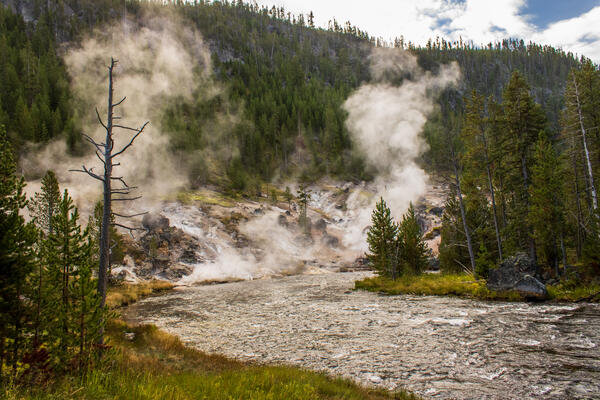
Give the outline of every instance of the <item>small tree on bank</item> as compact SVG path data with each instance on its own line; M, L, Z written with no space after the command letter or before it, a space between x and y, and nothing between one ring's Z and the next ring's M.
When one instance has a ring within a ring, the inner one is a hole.
M391 217L391 212L383 198L378 201L372 215L372 224L367 234L367 240L369 252L366 256L375 270L379 275L391 277L395 280L397 269L397 253L398 249L397 242L398 227Z
M403 266L404 273L419 274L426 270L428 263L428 250L423 238L423 234L412 203L411 202L408 211L403 215L401 224L399 224L398 239L400 251L399 252L399 261Z
M380 275L395 279L403 275L412 274L419 274L425 270L427 266L428 249L423 239L423 236L412 202L407 212L403 215L401 224L394 222L389 208L381 197L372 214L372 225L367 234L367 239L369 250L367 257L375 270Z

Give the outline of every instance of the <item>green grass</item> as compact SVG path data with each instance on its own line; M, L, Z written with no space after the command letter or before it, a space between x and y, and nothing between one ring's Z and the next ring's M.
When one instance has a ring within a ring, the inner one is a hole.
M406 399L419 399L413 395L406 392L392 393L388 391L364 388L348 380L330 377L324 374L287 366L263 366L239 362L222 356L206 354L183 345L179 339L150 325L130 326L121 321L113 321L107 329L111 344L118 350L112 367L94 371L86 377L65 377L42 388L9 387L4 394L0 390L0 398L13 399L155 399L224 399L311 399ZM133 340L128 340L125 333L134 333Z
M106 303L109 308L113 309L131 304L143 298L163 291L170 290L175 286L172 283L160 280L154 280L135 284L130 284L124 283L120 285L110 287L107 294Z
M547 288L550 298L556 301L560 301L571 302L586 299L586 301L595 302L600 302L600 285L596 284L579 285L575 285L567 283L563 283L553 286L548 286Z
M424 274L416 276L405 276L395 280L382 277L367 278L355 282L355 289L359 289L393 295L405 294L420 295L455 296L486 300L521 301L525 299L516 292L497 292L487 289L485 280L475 280L472 275L460 274ZM554 286L547 286L548 294L548 300L572 302L585 298L600 292L600 285L576 285L572 283L565 283ZM600 294L589 301L600 302Z
M404 276L396 280L392 280L384 277L376 277L368 278L355 282L355 289L360 289L394 295L404 294L421 295L453 296L474 298L488 300L508 300L513 301L524 300L521 296L513 292L502 293L491 291L487 288L484 280L475 280L472 275L460 274L453 275L449 274L424 274L415 276Z

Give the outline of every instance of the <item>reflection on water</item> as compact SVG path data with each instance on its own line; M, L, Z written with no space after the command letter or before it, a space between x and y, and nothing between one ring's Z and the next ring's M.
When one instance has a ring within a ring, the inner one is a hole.
M207 352L219 353L244 360L293 364L346 376L365 384L394 388L403 387L431 398L487 399L539 398L550 399L600 398L600 306L587 304L542 304L484 302L444 297L388 296L352 290L354 280L362 278L366 273L331 273L318 275L302 275L270 280L258 280L208 286L182 288L160 297L149 298L128 308L124 316L130 320L151 323L181 337L183 341Z

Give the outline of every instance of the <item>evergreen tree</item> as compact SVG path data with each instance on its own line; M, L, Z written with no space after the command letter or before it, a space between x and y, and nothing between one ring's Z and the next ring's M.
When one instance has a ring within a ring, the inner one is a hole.
M61 195L60 193L58 181L53 171L47 171L41 182L41 192L37 192L28 204L28 209L33 220L37 227L46 235L52 234L53 226L53 217L57 214Z
M305 231L306 235L310 234L310 228L308 219L307 214L308 207L308 203L311 197L311 191L307 188L305 184L301 184L297 192L298 202L300 207L299 216L299 222Z
M534 100L530 93L530 87L519 72L514 72L509 83L504 90L502 106L507 138L507 144L510 150L506 154L510 167L504 189L509 191L512 202L509 210L510 214L508 218L508 235L512 235L516 240L516 245L521 249L528 249L530 257L535 261L537 258L535 241L532 228L529 224L525 223L530 204L529 189L531 182L530 171L532 163L534 147L540 132L544 130L545 119L540 107Z
M71 301L70 330L73 336L73 348L72 352L76 359L79 372L85 373L87 368L91 366L95 355L95 345L101 336L107 315L107 307L101 307L101 299L97 291L97 282L93 275L94 265L92 261L93 243L86 229L81 238L82 259L75 272L69 288Z
M7 139L4 127L0 125L0 384L5 377L5 366L11 367L14 375L17 370L17 366L27 346L26 340L30 336L25 334L27 330L28 315L31 311L27 298L29 294L27 282L28 277L35 266L36 261L33 246L37 237L37 232L33 223L26 223L20 213L27 203L24 193L24 180L16 176L16 164L12 153L12 149Z
M284 194L284 197L286 201L288 204L288 211L291 211L291 201L293 198L293 196L290 190L289 186L286 186Z
M494 174L493 161L490 155L491 150L490 145L488 124L484 114L485 110L485 103L483 97L479 95L476 91L473 91L471 99L467 101L466 106L465 120L463 125L462 134L466 149L466 153L464 159L466 174L471 176L475 181L475 187L486 187L491 201L493 219L499 260L502 261L502 239L500 235L500 228L496 203L496 192L493 179ZM467 199L471 196L467 195Z
M394 262L396 257L398 227L391 217L391 212L383 198L378 201L372 215L372 224L367 234L367 240L369 253L367 253L367 257L375 270L379 275L395 278L397 270L397 264Z
M45 263L46 257L45 251L46 249L45 243L47 236L53 234L54 218L59 213L59 205L61 198L58 181L55 175L52 171L48 171L42 180L41 192L36 192L33 198L31 198L27 206L33 222L40 231L37 246L40 261L37 265L31 279L31 286L34 291L32 299L35 307L33 319L34 333L34 347L39 346L45 339L41 337L44 333L43 327L48 305L47 298L47 271Z
M412 274L419 274L426 270L428 263L428 259L429 251L423 239L423 234L415 212L414 206L411 202L409 208L403 216L397 233L399 242L399 259L405 273Z
M51 297L47 299L53 305L55 318L49 323L48 329L53 339L52 346L52 351L59 362L55 364L57 368L65 368L70 358L70 348L74 343L76 337L74 328L72 323L74 302L72 286L79 270L88 268L91 261L90 248L87 231L82 232L78 220L78 211L68 193L66 188L59 204L59 211L54 219L54 228L46 243L47 264Z
M552 146L545 137L541 136L536 144L529 191L531 197L528 219L529 223L533 228L533 233L539 248L543 261L558 274L559 254L560 243L564 236L564 188L564 176L560 160Z

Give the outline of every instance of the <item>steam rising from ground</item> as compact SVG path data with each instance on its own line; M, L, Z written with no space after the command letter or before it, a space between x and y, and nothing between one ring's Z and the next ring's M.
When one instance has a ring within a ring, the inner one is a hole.
M370 59L373 82L362 86L348 98L343 107L348 113L347 126L358 149L363 152L368 163L379 172L375 183L377 201L381 195L386 201L397 219L405 212L411 202L415 202L426 192L428 185L428 177L424 170L418 166L417 161L427 148L421 133L429 115L434 111L436 97L444 88L457 83L460 77L460 71L456 63L442 66L437 74L423 71L418 65L415 56L406 51L399 49L378 48L373 51ZM366 245L363 230L369 223L371 211L375 200L370 204L353 205L360 210L355 223L349 229L344 241L349 247L365 249ZM393 85L390 81L403 79L401 85Z
M210 80L210 55L198 33L186 27L173 16L159 16L146 19L141 27L133 22L124 22L96 33L66 54L65 61L71 75L74 91L84 113L81 117L85 132L101 143L106 133L95 118L94 107L98 107L101 116L105 118L107 98L107 66L112 56L119 60L115 73L115 102L127 95L127 99L116 112L124 118L118 123L138 127L147 120L151 122L147 129L118 161L122 166L115 168L115 175L124 176L130 185L139 187L146 201L133 207L151 210L187 183L182 163L168 151L169 139L161 130L161 113L168 101L174 98L190 99L196 89ZM377 170L378 176L374 184L377 195L385 198L396 217L401 216L411 202L417 201L427 190L427 175L416 162L426 149L421 133L428 116L434 109L436 93L459 80L459 71L456 64L441 67L438 75L422 71L411 53L395 49L375 49L371 57L372 83L362 86L345 102L344 107L349 114L347 124L357 148L363 152L368 163ZM297 271L308 261L320 258L343 260L357 254L346 250L365 251L364 228L368 225L374 201L372 197L363 195L365 191L355 190L348 200L348 214L342 216L347 223L336 227L346 229L344 243L347 247L333 252L321 244L298 241L298 235L279 225L276 218L285 210L270 211L239 226L240 232L251 239L260 250L240 249L214 232L200 230L196 221L187 226L181 218L197 216L198 210L184 211L180 208L170 215L162 209L174 225L186 231L204 243L211 243L218 255L211 262L201 264L181 283L189 283L213 279L250 278ZM80 207L89 210L101 194L101 184L84 174L67 171L86 165L99 174L104 168L93 155L78 158L68 157L65 142L57 141L31 156L23 158L21 164L25 172L55 170L62 186L68 188ZM129 141L132 132L117 130L115 149L121 147ZM35 182L27 187L31 192L40 188ZM400 85L392 85L400 78L404 78Z
M96 31L92 36L83 41L80 47L70 49L65 56L65 61L72 79L74 94L81 106L84 131L98 142L104 142L105 132L96 119L94 107L98 107L101 117L106 121L108 78L108 67L111 56L119 61L114 72L114 104L126 95L128 99L114 111L122 118L117 123L138 128L149 119L150 124L129 149L117 161L122 164L114 169L114 176L124 176L129 186L137 186L146 200L160 199L187 183L181 164L168 152L168 138L161 132L161 112L169 100L176 97L189 99L203 78L209 78L210 54L198 33L186 27L173 16L154 16L146 19L141 27L130 21L125 21L113 26ZM98 174L104 170L101 164L93 155L80 158L72 158L67 155L65 142L59 141L51 144L38 153L21 161L25 172L35 169L41 173L50 168L57 173L61 186L68 188L80 207L89 208L100 198L101 184L84 174L67 171L80 168L83 164L94 169ZM119 129L114 129L115 149L119 149L131 139L132 132Z
M278 216L281 215L281 210L271 210L257 218L253 218L239 225L239 231L247 237L252 239L253 243L260 251L253 251L248 248L236 248L222 240L218 241L218 257L212 262L197 265L192 274L181 279L179 283L184 284L216 280L243 279L252 279L286 273L297 273L304 270L304 262L312 258L318 246L299 240L300 236L277 223ZM200 237L207 240L215 239L215 235L209 233L208 237L202 233ZM186 226L180 226L185 230Z

